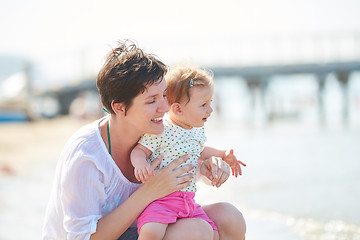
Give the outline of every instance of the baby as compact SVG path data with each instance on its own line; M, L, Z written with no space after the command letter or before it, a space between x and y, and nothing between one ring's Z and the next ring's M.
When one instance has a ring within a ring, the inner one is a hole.
M150 135L146 134L141 138L136 146L131 153L131 161L135 169L135 176L140 181L145 182L155 173L147 159L152 160L161 155L163 159L159 167L161 168L167 165L172 161L186 154L190 158L184 163L196 165L199 158L204 159L213 156L221 157L232 169L232 174L236 177L241 174L241 169L240 164L246 166L241 161L237 160L233 153L233 150L222 150L207 146L203 146L206 140L204 126L205 123L213 111L211 104L213 96L213 81L212 76L208 71L194 67L186 66L178 66L170 69L165 78L168 87L167 92L167 97L170 110L168 114L163 117L164 129L163 134L157 135ZM196 169L192 169L194 177L190 182L190 186L151 203L138 218L138 224L139 240L150 239L163 239L168 224L176 222L178 218L200 218L209 223L213 230L215 239L218 234L216 225L206 214L199 204L194 201L196 189Z

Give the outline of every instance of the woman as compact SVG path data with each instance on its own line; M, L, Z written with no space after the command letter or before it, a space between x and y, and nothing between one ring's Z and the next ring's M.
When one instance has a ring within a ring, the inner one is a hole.
M110 114L110 117L105 117L82 128L69 139L60 157L56 172L53 189L46 214L43 232L43 239L124 239L133 240L137 239L136 229L132 227L136 219L149 203L157 199L188 186L192 176L188 172L194 167L187 165L177 169L188 157L183 156L164 168L156 171L155 175L145 184L139 184L134 175L134 169L130 161L130 152L144 133L158 134L163 131L162 117L169 110L166 98L166 84L163 77L166 72L166 66L153 55L147 54L133 44L124 42L110 53L106 62L98 74L97 84L103 105ZM215 223L219 230L220 239L244 239L245 231L245 222L240 212L230 204L219 203L214 205L204 206L204 210ZM207 223L201 219L180 219L168 227L164 239L210 239L201 230L207 228ZM202 162L200 169L201 174L212 180L216 173L219 177L214 184L221 185L229 176L229 167L218 158L211 158ZM160 157L153 162L153 168L161 162Z

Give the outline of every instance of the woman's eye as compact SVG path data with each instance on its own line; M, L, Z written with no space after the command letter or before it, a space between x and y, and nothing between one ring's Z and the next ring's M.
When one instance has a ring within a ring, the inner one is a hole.
M151 99L148 103L149 104L155 103L155 98Z

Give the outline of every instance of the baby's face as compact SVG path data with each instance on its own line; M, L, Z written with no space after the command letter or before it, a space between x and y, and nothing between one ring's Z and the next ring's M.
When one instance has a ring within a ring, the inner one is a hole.
M202 127L207 120L210 116L213 111L211 104L213 96L213 88L206 86L195 86L190 89L190 101L187 103L182 103L181 106L183 112L182 117L182 122L187 128L198 127Z

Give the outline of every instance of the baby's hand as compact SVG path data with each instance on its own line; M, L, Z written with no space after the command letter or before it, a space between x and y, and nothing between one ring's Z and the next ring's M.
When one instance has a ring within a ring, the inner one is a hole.
M135 167L134 172L135 176L137 180L142 182L143 183L147 181L148 181L149 178L154 175L154 171L150 164L147 162L142 163L144 164Z
M232 175L236 177L239 177L237 176L242 174L242 173L240 164L244 166L246 166L246 164L241 161L236 159L235 155L233 153L233 149L230 149L225 152L223 160L229 165L232 171Z

